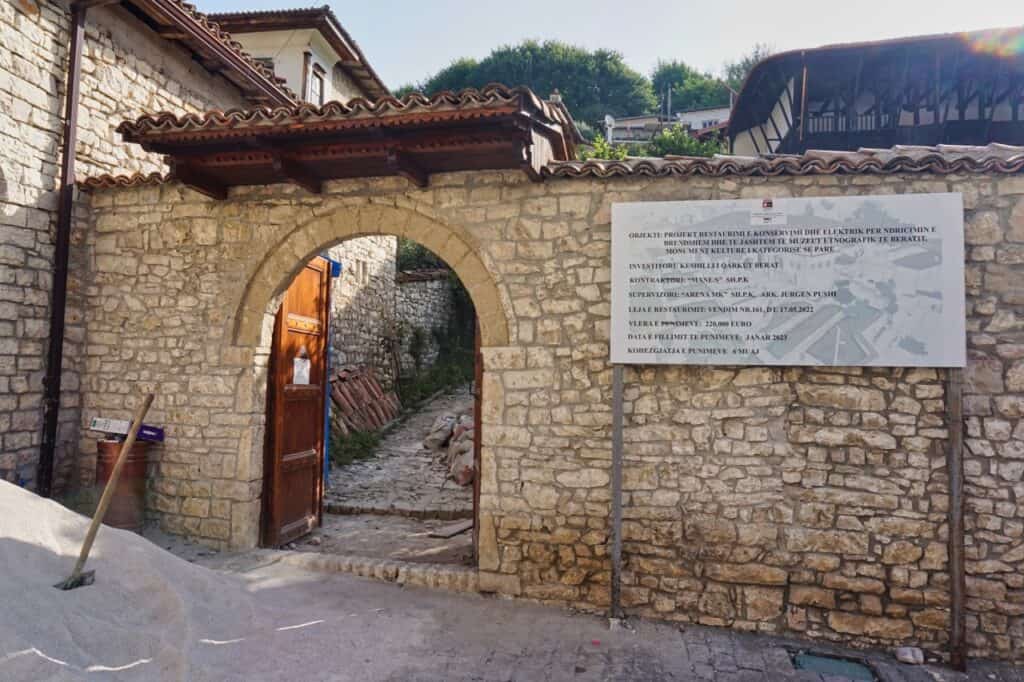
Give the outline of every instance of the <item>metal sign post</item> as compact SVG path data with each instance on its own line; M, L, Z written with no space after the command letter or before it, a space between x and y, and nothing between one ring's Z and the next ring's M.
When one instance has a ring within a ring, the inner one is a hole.
M612 436L612 509L611 548L612 562L610 619L618 619L622 617L621 598L622 563L622 491L624 400L623 378L624 366L616 363L612 366L613 378L613 388L612 405L613 409Z

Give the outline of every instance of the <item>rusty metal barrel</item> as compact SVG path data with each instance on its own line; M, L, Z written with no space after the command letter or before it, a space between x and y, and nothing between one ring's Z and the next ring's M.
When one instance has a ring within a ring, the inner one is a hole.
M106 525L135 532L141 532L144 520L147 459L150 443L142 441L136 441L131 449L123 466L115 492L103 521ZM98 442L98 454L96 480L98 486L105 486L110 477L122 445L122 441L105 439Z

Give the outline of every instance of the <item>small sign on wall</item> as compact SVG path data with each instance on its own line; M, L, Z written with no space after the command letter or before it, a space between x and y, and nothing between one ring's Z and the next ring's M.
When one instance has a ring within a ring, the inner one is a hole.
M302 345L293 361L293 372L292 385L310 385L310 366L311 364L306 347Z
M628 364L778 365L963 367L966 360L963 204L959 193L848 197L770 198L744 200L618 203L612 206L612 363Z

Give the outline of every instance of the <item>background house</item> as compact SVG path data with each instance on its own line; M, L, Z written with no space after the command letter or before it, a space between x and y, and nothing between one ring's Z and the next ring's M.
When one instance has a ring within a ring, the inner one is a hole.
M279 76L305 101L318 105L328 101L346 101L355 97L377 99L390 93L358 47L328 6L317 8L213 14L209 17L227 31L250 53Z
M903 144L957 144L982 145L992 142L1023 144L1024 136L1024 54L1018 48L1024 36L1024 26L1006 29L906 38L874 42L846 44L776 54L760 62L749 75L737 99L729 124L728 136L733 153L745 155L770 152L799 153L809 149L854 150L861 147L883 148Z
M606 135L610 134L609 141L613 144L644 144L650 142L653 136L665 129L680 125L688 129L696 138L719 134L729 119L731 108L727 105L697 108L676 112L669 118L659 114L648 114L628 117L606 118Z

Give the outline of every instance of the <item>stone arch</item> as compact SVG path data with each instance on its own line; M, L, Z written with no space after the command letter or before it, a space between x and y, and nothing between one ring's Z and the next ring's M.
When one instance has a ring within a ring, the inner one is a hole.
M462 229L454 227L412 209L388 205L363 204L343 207L312 219L289 233L270 248L249 278L236 311L232 339L234 345L255 347L260 344L263 321L268 303L284 291L302 266L322 250L351 238L379 235L404 237L422 244L444 260L460 279L470 295L475 307L481 330L481 345L486 346L505 346L509 344L510 330L505 299L475 240Z

